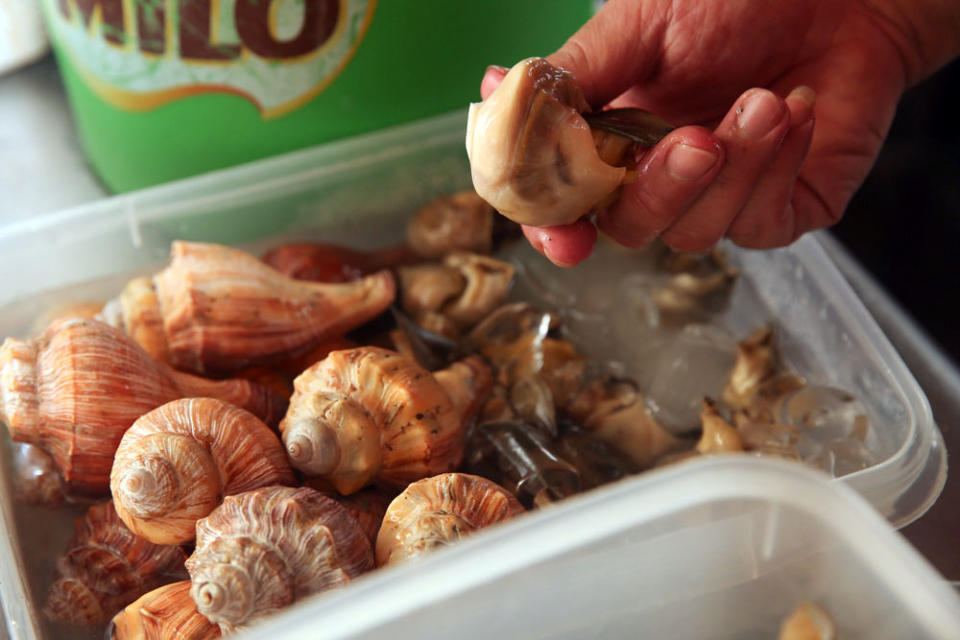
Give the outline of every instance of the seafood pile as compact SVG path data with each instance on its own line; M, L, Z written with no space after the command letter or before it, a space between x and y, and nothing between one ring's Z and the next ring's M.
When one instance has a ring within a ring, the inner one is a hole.
M58 562L43 611L52 621L79 626L108 625L108 638L207 639L230 634L309 596L338 588L379 567L410 561L480 530L609 482L657 467L715 453L744 452L805 460L840 474L869 464L866 415L855 399L837 390L810 385L776 358L774 330L764 326L731 347L710 392L669 402L660 376L634 376L588 345L592 316L609 313L586 300L575 306L514 253L516 233L473 191L432 201L411 218L404 245L366 252L324 244L286 244L258 258L238 249L204 243L174 241L168 266L152 276L134 279L108 303L56 309L28 339L8 338L0 349L0 416L14 442L17 499L54 508L67 504L90 505ZM658 363L676 359L677 345L709 338L699 323L728 302L739 273L719 252L704 256L669 254L660 247L650 261L657 276L646 296L627 299L627 306L671 337L655 347ZM853 420L838 426L837 413Z

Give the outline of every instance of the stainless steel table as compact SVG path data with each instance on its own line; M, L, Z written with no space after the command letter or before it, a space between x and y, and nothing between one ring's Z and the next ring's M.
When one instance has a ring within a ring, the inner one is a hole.
M0 225L101 198L108 195L86 162L80 147L55 63L48 58L0 79ZM960 463L960 372L929 339L921 328L881 289L870 275L827 233L821 232L820 239L915 375L930 401L934 416L943 434L951 463ZM940 499L926 515L902 531L947 579L960 582L960 555L954 542L960 527L960 478L948 477L946 487ZM0 638L6 637L5 625L0 625Z

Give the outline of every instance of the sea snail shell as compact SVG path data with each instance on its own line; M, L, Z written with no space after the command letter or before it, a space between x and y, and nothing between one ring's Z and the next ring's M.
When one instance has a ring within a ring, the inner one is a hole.
M317 283L293 280L243 251L214 244L177 241L172 244L170 265L147 282L142 279L131 282L116 302L109 303L103 316L140 340L157 357L169 357L169 362L178 369L200 373L232 371L255 365L297 356L324 341L341 335L377 316L387 308L395 297L395 283L390 271L383 270L355 281L343 283Z
M196 521L210 513L220 502L222 497L269 485L294 483L293 474L280 441L268 427L251 414L234 406L210 398L192 398L170 402L144 415L125 433L117 451L110 479L110 485L118 513L130 529L146 539L159 544L175 544L188 542L194 538Z
M225 498L223 504L197 523L196 549L186 563L193 584L191 594L200 612L226 632L289 605L306 596L345 584L374 566L370 543L354 517L337 502L310 488L265 487L257 490Z
M105 636L106 640L213 640L221 637L220 629L199 613L190 595L191 583L188 579L160 587L147 593L128 606L114 617Z
M219 398L250 410L265 420L273 421L284 411L286 403L282 397L268 389L245 380L210 381L176 371L152 358L128 336L104 323L87 319L69 319L55 322L37 338L26 341L8 338L0 349L0 418L7 424L12 440L38 445L52 456L63 476L68 493L101 496L109 491L109 476L115 451L123 434L139 416L167 402L189 395L200 394Z
M185 553L177 546L164 546L153 544L133 534L116 514L112 501L90 507L85 516L74 522L74 534L65 552L57 561L58 578L51 587L44 609L45 614L54 621L78 625L91 625L105 622L120 609L154 587L184 575Z
M461 473L445 473L412 483L389 506L377 538L376 551L377 566L399 562L422 554L434 548L454 543L472 531L509 519L526 511L514 496L495 483L482 477Z
M420 478L455 469L462 459L466 427L477 413L493 382L488 368L479 357L471 357L433 374L398 353L377 347L361 347L331 353L327 358L311 367L297 378L289 410L280 427L292 465L305 473L325 477L341 493L350 495L375 480L398 488Z

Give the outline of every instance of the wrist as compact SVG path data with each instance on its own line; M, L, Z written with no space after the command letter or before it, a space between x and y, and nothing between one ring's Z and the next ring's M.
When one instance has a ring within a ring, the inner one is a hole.
M960 0L864 0L864 4L878 19L883 29L898 50L905 66L907 87L916 84L960 54Z

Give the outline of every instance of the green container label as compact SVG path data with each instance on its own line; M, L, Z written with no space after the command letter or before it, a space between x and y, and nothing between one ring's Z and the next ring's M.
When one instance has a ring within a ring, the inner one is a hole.
M352 57L367 30L377 4L374 0L56 0L49 23L58 41L65 47L86 82L101 98L119 108L133 111L148 110L176 99L204 93L223 93L239 95L253 103L265 119L279 116L309 101L335 79Z

